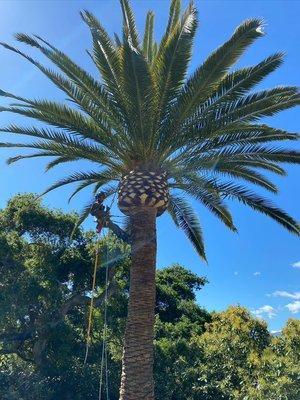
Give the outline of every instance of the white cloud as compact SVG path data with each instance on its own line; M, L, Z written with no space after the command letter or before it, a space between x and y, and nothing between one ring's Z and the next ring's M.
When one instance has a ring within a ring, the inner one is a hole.
M295 314L300 312L300 301L295 301L295 302L287 304L285 307L289 309L288 310L292 313Z
M257 316L257 317L262 318L265 316L266 316L270 319L276 316L277 314L277 310L271 306L269 305L265 305L255 310L252 310L252 313Z
M261 272L257 271L258 272L254 272L253 275L256 276L260 276L261 274Z
M293 268L300 268L300 261L298 261L294 263L292 265Z
M271 334L276 336L280 334L282 331L280 330L271 330Z
M300 300L300 292L296 292L292 293L285 291L276 291L272 293L272 296L277 297L292 298L290 299Z

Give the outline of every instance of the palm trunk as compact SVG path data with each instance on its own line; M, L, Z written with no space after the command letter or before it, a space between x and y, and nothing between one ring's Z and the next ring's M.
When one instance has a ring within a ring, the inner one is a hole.
M122 373L120 393L120 400L154 400L153 355L154 319L155 297L155 274L156 252L156 209L148 207L141 207L138 212L131 216L132 226L132 263L130 275L130 293L124 343L122 366Z

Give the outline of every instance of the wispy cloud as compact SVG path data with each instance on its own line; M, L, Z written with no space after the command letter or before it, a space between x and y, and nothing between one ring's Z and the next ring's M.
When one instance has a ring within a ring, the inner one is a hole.
M253 275L256 276L260 276L261 274L261 272L257 271L258 272L254 272Z
M265 305L255 310L252 310L252 313L256 316L260 318L267 317L270 319L276 316L277 314L277 310L273 307L269 305Z
M285 291L276 291L272 293L271 296L278 297L289 298L297 300L300 300L300 292L293 292L293 293Z
M300 261L298 261L294 263L292 265L293 268L300 268Z
M289 309L288 310L292 313L295 314L300 312L300 301L295 301L295 302L287 304L285 307Z

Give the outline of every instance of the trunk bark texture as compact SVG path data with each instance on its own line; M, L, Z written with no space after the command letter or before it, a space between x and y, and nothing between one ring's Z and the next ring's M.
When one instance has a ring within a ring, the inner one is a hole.
M154 400L153 358L154 320L155 298L156 291L155 286L156 242L156 216L157 212L155 208L147 207L140 207L135 213L131 215L132 231L132 264L130 274L130 294L123 352L121 385L120 392L120 400Z

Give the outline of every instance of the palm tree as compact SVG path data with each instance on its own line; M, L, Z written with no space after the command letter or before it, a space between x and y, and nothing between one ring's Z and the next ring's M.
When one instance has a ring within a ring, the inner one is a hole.
M65 104L47 100L31 100L1 90L1 95L13 99L15 103L0 109L44 122L46 127L10 125L0 131L37 138L33 142L17 143L1 143L2 147L35 149L33 153L18 155L9 159L9 164L19 160L40 157L53 157L45 169L82 159L93 162L95 167L93 171L76 172L52 185L45 192L73 183L79 184L71 196L91 185L96 193L100 188L109 196L117 192L119 209L130 219L132 258L129 306L124 345L120 400L154 399L153 366L153 333L155 296L156 218L167 209L176 226L182 228L202 258L206 259L200 224L186 198L190 197L198 200L214 214L231 230L236 230L230 213L225 203L227 199L234 199L272 218L293 233L300 235L299 226L295 220L261 196L244 187L241 181L257 185L276 194L277 188L261 171L285 175L281 163L299 163L299 153L273 144L273 142L296 140L298 135L257 122L262 117L266 117L299 104L299 95L296 87L282 86L267 90L251 92L252 88L282 64L283 54L277 53L252 66L234 71L230 69L252 42L263 36L263 22L257 19L247 20L238 27L228 41L217 49L188 77L187 72L197 25L197 13L192 2L182 15L179 0L172 0L166 31L158 44L153 39L154 13L148 12L143 42L139 39L133 13L127 0L120 0L124 19L122 38L111 39L95 16L85 10L81 15L91 32L93 47L89 55L101 74L100 82L72 61L68 56L40 37L17 34L16 39L42 52L61 72L55 72L16 48L4 43L4 47L22 56L35 66L66 94L71 103ZM88 214L89 206L83 210L81 221Z

